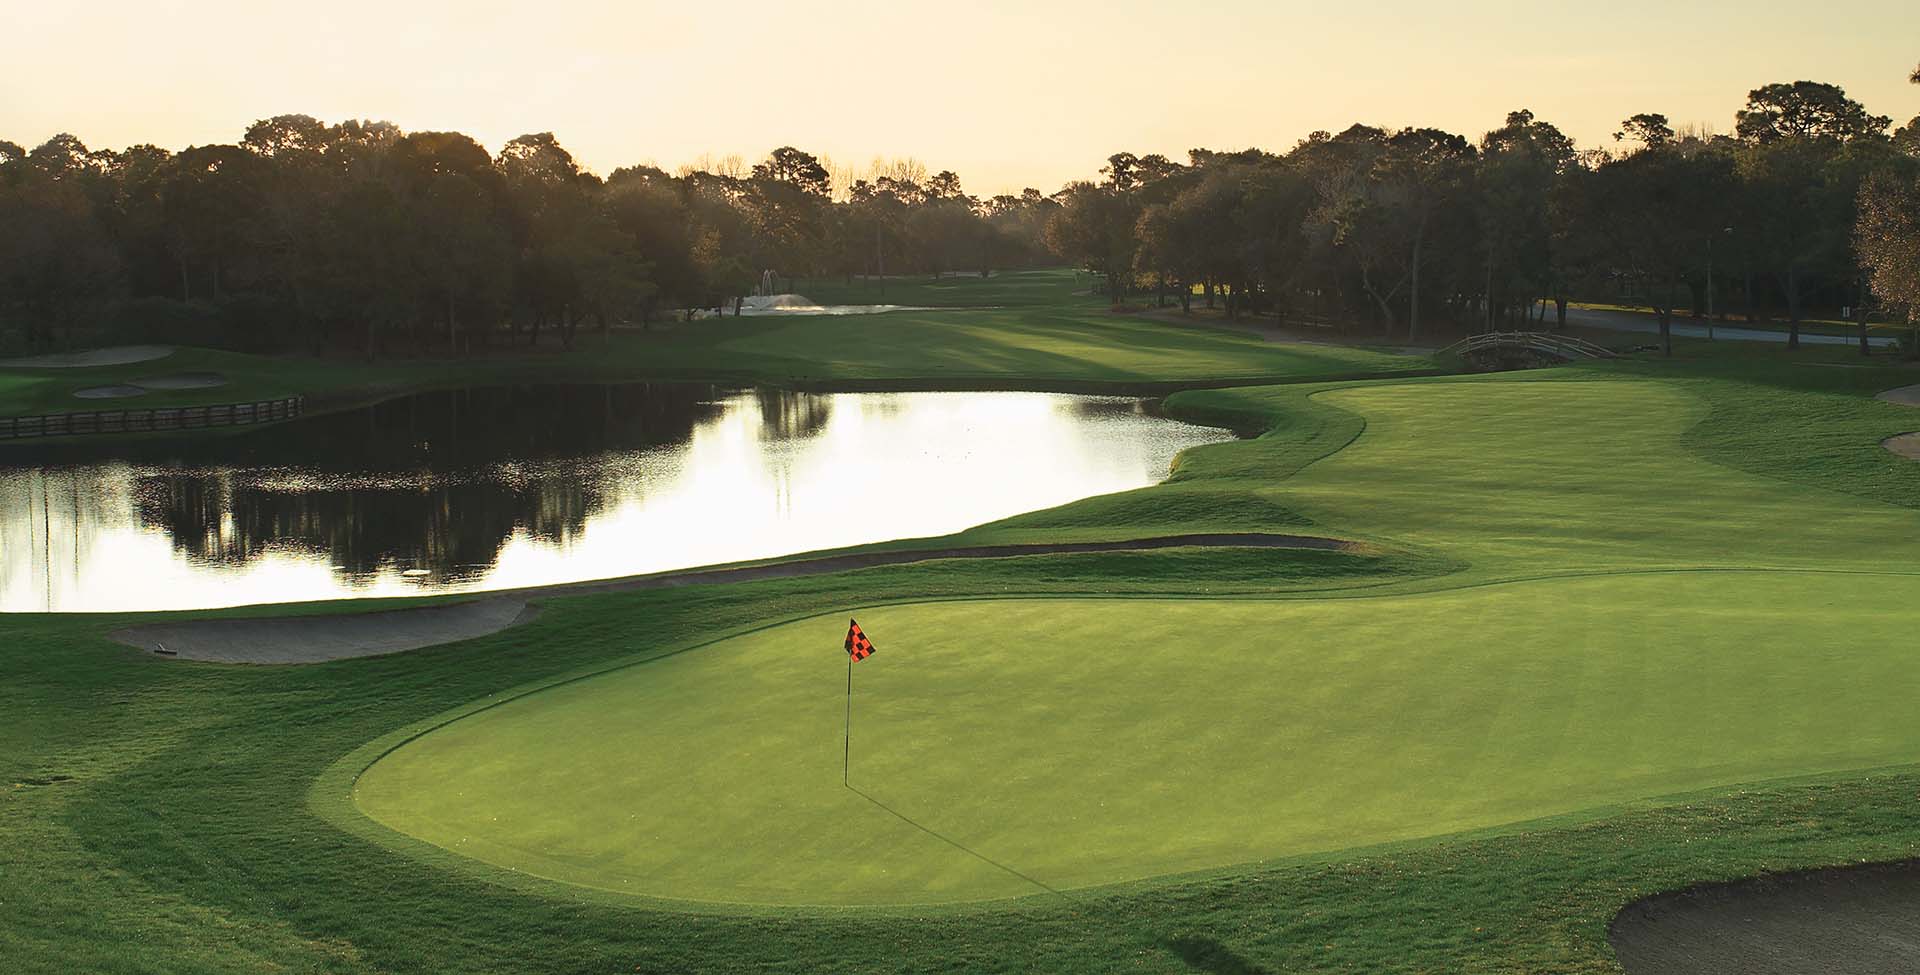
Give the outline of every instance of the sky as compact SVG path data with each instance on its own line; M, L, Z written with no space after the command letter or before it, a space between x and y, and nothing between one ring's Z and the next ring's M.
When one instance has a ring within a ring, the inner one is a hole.
M30 147L63 130L98 148L235 142L252 120L285 113L389 120L408 130L458 129L493 149L519 133L552 131L586 167L602 174L641 161L672 169L705 156L757 158L790 144L862 171L875 157L915 157L934 171L950 169L981 196L1093 177L1107 156L1121 150L1183 158L1190 147L1287 149L1309 132L1354 124L1432 125L1476 138L1520 107L1560 126L1584 146L1608 145L1619 120L1643 111L1728 132L1748 90L1768 82L1807 79L1834 83L1897 124L1920 114L1920 88L1905 81L1920 59L1920 4L1909 0L1826 0L1818 4L1625 0L1596 3L1399 0L1299 3L1270 0L981 0L965 3L732 0L722 3L339 0L325 5L223 0L97 0L86 5L6 0L0 35L0 137Z

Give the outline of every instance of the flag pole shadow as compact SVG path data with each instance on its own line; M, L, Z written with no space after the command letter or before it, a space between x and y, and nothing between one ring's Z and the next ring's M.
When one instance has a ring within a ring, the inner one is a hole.
M1073 898L1066 893L1012 867L985 855L957 841L914 820L857 787L847 784L846 788L906 824L982 862L1046 892L1071 902Z

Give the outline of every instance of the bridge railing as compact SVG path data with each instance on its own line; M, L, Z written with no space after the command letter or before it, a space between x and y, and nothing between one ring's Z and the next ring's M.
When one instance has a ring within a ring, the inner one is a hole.
M274 400L189 407L109 410L12 417L0 417L0 440L30 439L48 437L144 432L255 424L296 418L301 413L305 397L293 396Z
M1444 349L1441 354L1464 354L1496 348L1527 349L1567 359L1612 358L1616 356L1614 352L1597 344L1575 337L1542 332L1513 331L1482 333L1473 335Z

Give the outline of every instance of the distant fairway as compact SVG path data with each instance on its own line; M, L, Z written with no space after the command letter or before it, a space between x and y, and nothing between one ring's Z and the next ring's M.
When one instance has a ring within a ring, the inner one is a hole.
M721 317L595 337L533 357L405 358L368 363L180 348L167 357L167 371L219 372L230 380L226 387L154 391L141 401L143 406L186 406L304 393L325 409L423 389L553 382L717 381L730 384L857 383L892 388L1054 388L1093 389L1177 382L1265 381L1325 377L1386 375L1434 369L1432 359L1351 346L1268 342L1233 330L1186 327L1135 315L1111 314L1103 301L1074 294L1079 285L1072 271L1046 270L927 282L888 282L885 302L932 306L968 306L872 315L782 319ZM153 363L125 363L57 370L23 368L0 362L0 416L73 410L73 389L132 381L156 372ZM814 280L807 285L816 301L882 301L877 289Z
M1415 596L1320 601L1048 600L935 603L860 611L882 652L857 667L853 784L897 815L840 786L843 614L825 615L532 695L448 725L382 759L359 781L358 802L379 821L469 856L554 879L660 897L779 904L917 903L1020 895L1039 889L980 857L1061 889L1467 829L1710 786L1913 760L1920 751L1920 709L1911 708L1912 634L1920 624L1920 578L1798 573L1659 573L1522 583Z
M1431 359L1347 346L1268 342L1232 330L1175 326L1149 318L1070 307L903 311L879 315L726 320L692 338L712 346L665 348L653 352L665 363L685 349L767 374L818 379L885 380L900 376L926 375L951 384L972 384L1024 373L1074 382L1225 381L1392 374L1432 368Z
M1092 277L1067 269L999 270L984 278L974 274L958 274L932 278L925 275L892 276L883 282L863 277L848 279L837 277L804 278L792 283L795 291L824 304L868 304L887 303L905 306L970 308L1076 304L1103 311L1109 302L1106 296L1085 293L1094 284Z

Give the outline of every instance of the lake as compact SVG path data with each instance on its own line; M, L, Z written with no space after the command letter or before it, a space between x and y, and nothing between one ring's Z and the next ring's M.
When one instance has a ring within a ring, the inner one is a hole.
M129 446L29 463L0 451L0 610L11 612L187 609L274 602L479 591L614 577L944 533L1077 499L1149 485L1164 478L1179 450L1231 438L1227 432L1168 420L1138 399L1020 392L804 393L684 384L491 388L422 394L246 433Z

